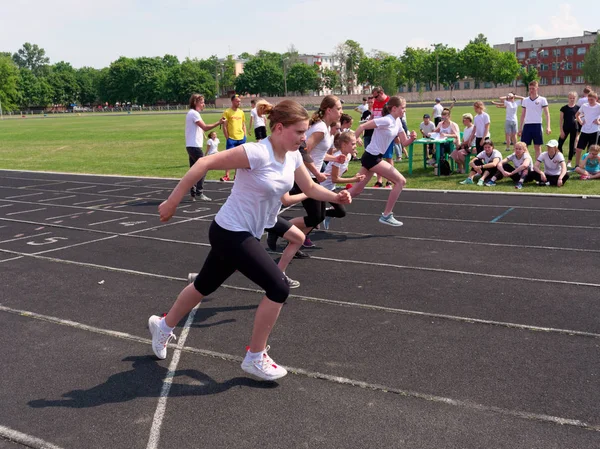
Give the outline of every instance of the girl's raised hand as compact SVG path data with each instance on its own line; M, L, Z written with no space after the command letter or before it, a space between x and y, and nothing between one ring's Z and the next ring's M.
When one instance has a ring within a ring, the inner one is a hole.
M342 190L337 194L338 200L337 202L340 204L349 204L353 201L352 200L350 193L346 190Z
M158 209L160 217L160 222L165 222L169 220L174 214L176 210L177 205L176 204L172 204L169 200L166 200L159 205Z

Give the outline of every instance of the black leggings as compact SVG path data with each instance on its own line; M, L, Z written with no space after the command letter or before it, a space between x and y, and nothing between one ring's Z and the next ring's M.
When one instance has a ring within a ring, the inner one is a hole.
M559 175L552 175L546 174L546 178L550 185L553 186L557 186ZM538 172L534 172L533 179L538 182L542 181L541 180L541 176ZM566 173L563 178L563 186L569 178L569 173Z
M524 182L528 182L534 179L535 172L531 169L525 169L520 172L512 175L509 177L515 182L519 182L524 177ZM511 164L505 163L503 166L504 171L511 172L515 170L515 169ZM495 176L498 181L503 178L502 173L498 171Z
M283 239L285 233L287 233L289 229L293 226L289 221L279 215L278 215L276 223L273 227L264 230L267 232L274 234Z
M326 209L325 214L327 217L342 218L346 216L346 211L343 205L335 203L330 203L332 207Z
M239 232L226 230L213 221L209 230L209 238L211 249L205 261L203 266L194 283L196 290L204 296L210 295L237 270L264 290L269 299L278 303L284 303L289 294L289 286L282 272L271 257L252 234L246 231Z
M202 149L197 147L185 147L188 153L189 159L189 164L191 168L198 160L204 156ZM202 177L197 183L197 184L190 189L190 193L193 197L194 195L203 193L203 184L206 177Z
M325 219L326 213L326 202L316 200L311 198L307 198L307 199L301 202L307 214L304 218L305 226L311 230L318 225ZM290 194L297 194L302 192L298 185L295 182ZM314 182L318 182L314 178L313 179Z
M568 161L571 161L575 153L575 142L577 133L577 129L575 127L571 129L567 129L563 127L563 131L565 136L564 138L559 137L558 144L558 149L562 154L563 150L563 145L567 138L569 138L569 150Z
M495 167L491 168L481 168L482 172L482 174L486 172L487 171L488 172L490 177L491 177L497 174L497 169L498 168ZM476 158L473 162L473 164L480 167L484 165L485 163L482 159ZM471 169L472 174L477 172L473 169Z

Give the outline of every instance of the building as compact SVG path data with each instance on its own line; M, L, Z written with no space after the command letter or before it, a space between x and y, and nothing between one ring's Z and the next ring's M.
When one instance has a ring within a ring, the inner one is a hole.
M540 85L560 85L585 84L583 73L583 66L585 57L590 48L596 41L598 31L590 32L585 30L582 36L533 40L526 41L521 37L516 37L514 43L494 45L495 49L502 51L509 51L514 53L522 67L536 67L539 73Z
M339 73L340 67L339 63L333 55L328 55L323 53L319 53L315 55L305 54L298 55L298 61L308 65L317 65L322 70L333 70ZM361 94L363 90L363 86L357 85L356 80L353 88L353 92L348 92L348 94ZM313 92L312 95L320 95L318 94L328 95L333 93L330 89L324 88L321 93Z

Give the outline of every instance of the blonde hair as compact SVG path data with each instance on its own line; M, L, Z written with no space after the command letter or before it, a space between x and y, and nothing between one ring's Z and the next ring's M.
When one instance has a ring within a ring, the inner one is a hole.
M267 115L269 120L269 128L272 131L276 124L280 123L285 127L290 126L296 123L310 119L309 116L305 108L298 103L292 100L285 100L274 106L265 100L259 100L256 105L257 113L261 116Z
M351 131L345 131L337 134L336 135L334 139L334 146L337 150L341 150L344 143L352 142L352 139L355 139L355 133Z
M595 98L598 99L598 95L595 91L591 90L590 91L587 95L589 98L590 96Z
M539 85L538 81L536 80L534 80L530 82L529 85L530 86L538 87Z
M197 104L200 100L204 99L204 97L202 94L198 94L194 93L196 94L192 94L189 101L189 109L195 109Z
M593 152L597 154L600 152L600 145L596 144L589 146L588 152L591 153Z
M485 107L484 103L481 101L476 101L473 105L474 108L479 108L485 111L486 108Z
M470 113L466 113L462 115L462 119L464 120L466 119L472 122L473 122L473 115Z
M322 120L327 110L327 109L334 108L339 100L337 96L332 95L328 95L323 98L318 110L312 115L309 122L309 126L311 126L318 122Z
M527 152L528 154L528 149L527 145L523 142L517 142L514 146L515 150L518 148L516 147L523 148L524 152Z
M569 93L568 91L568 96L573 96L577 99L578 97L578 93L574 91L570 91Z

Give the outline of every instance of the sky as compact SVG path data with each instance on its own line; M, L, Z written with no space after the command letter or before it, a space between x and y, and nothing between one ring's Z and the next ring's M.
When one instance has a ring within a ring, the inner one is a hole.
M76 68L85 66L103 68L121 56L130 57L176 55L181 61L187 57L203 59L215 54L220 57L247 52L254 55L259 49L283 53L292 45L301 53L332 53L336 45L350 39L357 41L367 53L375 49L400 56L407 46L427 48L432 44L441 43L460 49L481 32L487 37L490 44L512 43L518 35L528 39L576 36L582 35L584 30L597 31L597 19L584 4L550 0L544 2L505 0L484 8L453 2L426 7L415 1L395 0L261 0L197 1L187 0L0 0L0 52L16 52L26 41L43 48L52 63L66 61Z

